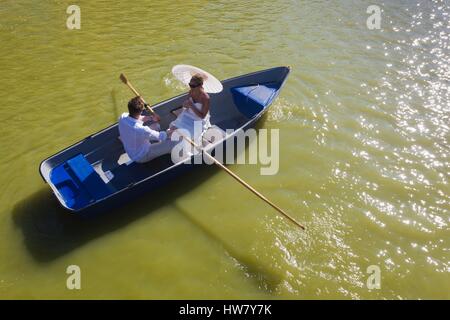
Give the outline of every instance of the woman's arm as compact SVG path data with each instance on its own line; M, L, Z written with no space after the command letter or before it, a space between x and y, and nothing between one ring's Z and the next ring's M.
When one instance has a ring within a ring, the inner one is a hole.
M210 101L209 97L204 97L201 102L202 104L202 110L199 111L195 106L191 106L191 110L198 116L203 119L208 114L210 106Z
M182 107L185 108L189 108L192 104L188 98L187 100L186 100L182 103Z
M155 114L151 115L145 116L140 116L139 120L143 122L144 123L150 121L159 122L160 120L160 119L159 115Z

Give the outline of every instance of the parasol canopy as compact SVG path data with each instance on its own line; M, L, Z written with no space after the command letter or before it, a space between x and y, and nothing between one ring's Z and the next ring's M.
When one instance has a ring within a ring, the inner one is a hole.
M203 87L206 93L218 93L223 90L223 86L221 82L215 77L209 73L197 67L189 65L177 65L172 68L172 72L175 77L184 84L188 85L191 79L195 74L200 74L204 80Z

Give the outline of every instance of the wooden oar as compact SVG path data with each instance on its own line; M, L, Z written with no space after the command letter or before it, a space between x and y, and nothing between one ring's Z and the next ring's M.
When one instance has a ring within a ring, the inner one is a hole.
M259 192L246 182L230 170L219 161L207 152L205 151L193 141L189 138L180 133L181 136L193 146L204 153L210 159L218 166L226 172L237 181L276 210L282 215L303 230L305 230L305 227L294 219L283 210L272 202ZM144 100L141 96L134 88L131 84L122 73L119 78L133 91L135 95L140 97L147 106L150 111L154 113L154 111L146 104Z
M218 166L224 170L237 181L261 199L271 206L286 218L295 224L302 229L305 230L305 227L299 223L285 212L285 211L276 205L259 192L230 170L224 165L207 152L205 151L193 141L180 133L180 135L192 145L200 151L204 151L203 153L210 159Z

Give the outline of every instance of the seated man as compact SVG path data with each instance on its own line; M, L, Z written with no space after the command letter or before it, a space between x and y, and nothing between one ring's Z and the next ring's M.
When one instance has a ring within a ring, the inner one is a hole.
M122 114L119 120L119 129L121 140L128 155L133 161L140 163L144 163L162 155L170 153L175 143L168 139L168 134L164 131L157 131L143 125L146 121L152 120L159 121L159 116L141 116L144 109L144 104L140 97L135 97L129 101L128 106L129 113ZM157 140L157 143L151 144L149 140Z

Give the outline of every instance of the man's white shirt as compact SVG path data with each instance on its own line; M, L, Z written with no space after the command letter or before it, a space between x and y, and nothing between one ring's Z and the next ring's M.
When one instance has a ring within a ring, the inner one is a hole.
M128 155L132 160L137 162L141 159L150 151L151 147L150 139L153 138L162 141L167 139L167 133L164 131L157 131L153 130L148 127L143 125L143 122L137 119L130 117L128 113L124 113L120 116L119 123L119 129L121 140Z

